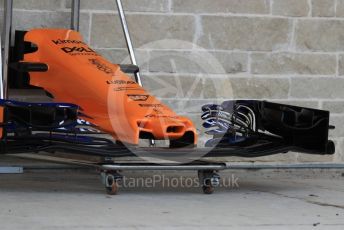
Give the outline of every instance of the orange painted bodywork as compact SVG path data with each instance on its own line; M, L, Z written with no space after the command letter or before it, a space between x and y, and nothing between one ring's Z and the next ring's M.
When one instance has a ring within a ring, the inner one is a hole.
M182 138L186 133L194 135L194 145L197 141L196 129L189 119L179 116L140 86L122 71L118 65L111 63L98 54L84 43L80 34L76 31L59 29L36 29L26 33L25 41L35 44L39 48L36 52L25 54L24 62L38 62L48 64L48 72L30 72L30 84L43 88L54 96L54 101L72 103L80 106L82 112L86 117L82 117L96 125L103 131L111 135L117 140L132 144L138 144L140 133L150 134L156 139L169 139L173 140Z

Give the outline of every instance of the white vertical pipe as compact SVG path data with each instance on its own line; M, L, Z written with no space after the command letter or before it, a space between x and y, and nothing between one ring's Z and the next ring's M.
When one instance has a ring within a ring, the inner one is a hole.
M12 24L13 4L13 0L5 0L4 3L4 18L3 22L4 22L3 30L1 38L1 65L2 63L1 69L2 69L0 85L1 91L0 95L1 99L7 99L8 95L8 72L9 58L11 31Z

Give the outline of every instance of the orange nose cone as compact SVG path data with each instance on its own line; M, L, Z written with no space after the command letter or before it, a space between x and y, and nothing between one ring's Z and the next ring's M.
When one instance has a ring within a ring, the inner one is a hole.
M156 139L169 139L173 140L181 138L186 134L196 144L197 140L196 130L190 120L179 116L120 70L119 66L111 63L97 53L83 42L81 36L78 32L70 30L36 29L25 34L25 41L37 44L38 51L25 55L24 62L43 62L49 66L48 72L30 72L30 84L41 87L52 94L56 102L66 102L78 105L82 108L82 113L86 115L84 118L115 138L120 141L132 144L138 144L140 136L144 133Z

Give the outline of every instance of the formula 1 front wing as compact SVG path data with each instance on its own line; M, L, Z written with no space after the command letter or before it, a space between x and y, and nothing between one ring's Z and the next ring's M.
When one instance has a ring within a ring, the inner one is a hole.
M112 64L84 43L79 33L71 30L55 29L39 29L22 33L16 41L17 47L13 47L17 55L16 62L11 63L10 67L18 73L23 72L29 73L29 84L43 88L57 103L28 103L4 100L0 100L1 138L1 153L16 153L50 151L61 151L109 157L131 156L136 152L149 152L159 155L180 157L194 152L204 157L221 157L230 156L257 157L293 151L315 154L333 154L335 150L334 143L328 139L329 129L334 128L329 125L329 112L325 111L261 101L250 100L227 101L219 105L212 104L203 106L202 111L203 126L207 129L206 134L211 136L204 148L195 148L197 141L196 129L190 119L178 115L130 78L125 72L133 72L138 71L137 67ZM139 148L139 139L168 140L170 144L165 148ZM113 137L111 138L94 137L94 135L104 133ZM137 145L131 149L127 146Z
M237 156L250 158L277 154L292 151L314 154L333 154L335 150L333 142L328 139L329 121L329 113L325 111L261 101L227 101L220 105L206 105L202 107L203 112L202 117L204 121L203 126L207 128L206 134L211 135L211 139L207 141L205 148L182 148L156 147L146 148L122 145L110 138L98 137L103 133L98 126L78 117L82 115L78 105L63 103L28 103L4 100L0 100L0 107L3 112L3 121L0 127L3 131L3 136L0 143L0 153L12 154L34 152L63 152L114 158L140 155L144 156L147 151L151 155L172 159L181 159L185 156L190 157L220 157Z

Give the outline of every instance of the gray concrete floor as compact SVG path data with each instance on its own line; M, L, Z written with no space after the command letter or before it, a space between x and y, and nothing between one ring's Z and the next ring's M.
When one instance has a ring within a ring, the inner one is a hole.
M343 171L323 170L276 171L272 170L256 171L227 171L221 173L222 178L238 178L238 187L219 187L213 195L203 195L198 187L188 188L182 187L168 188L161 185L151 188L122 188L119 195L115 196L106 195L100 182L99 177L95 172L83 170L37 170L15 175L0 175L0 230L15 229L129 229L340 229L344 229L344 178ZM195 172L164 172L166 179L181 176L194 178ZM123 174L128 178L149 177L163 173L161 172L132 173L128 172Z

